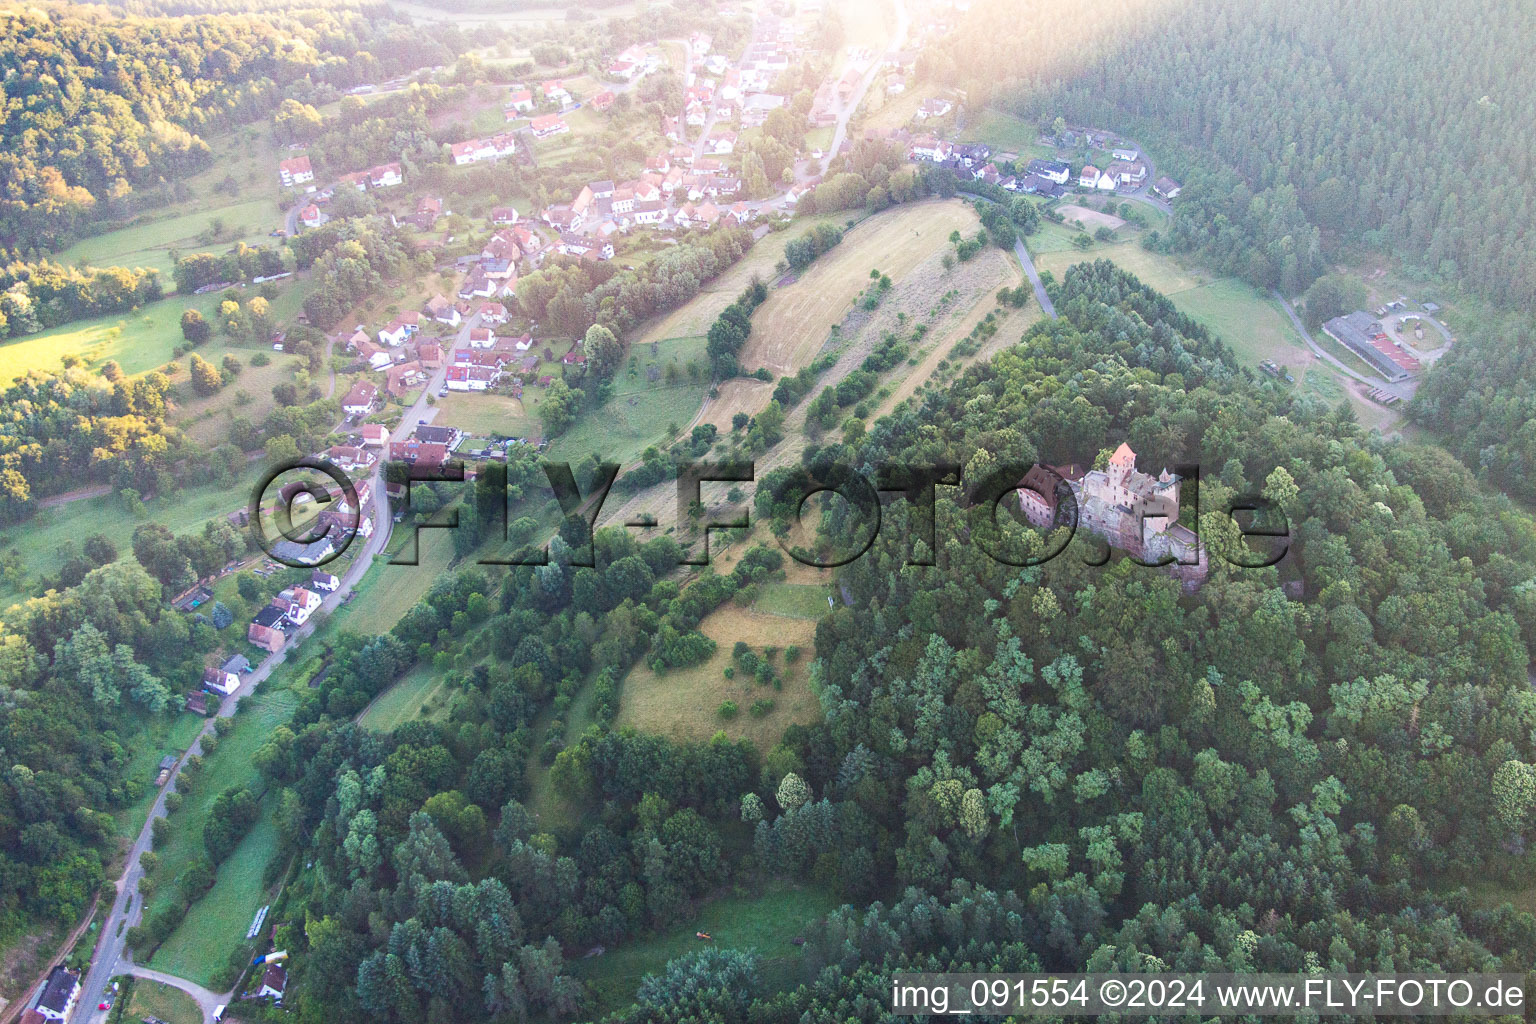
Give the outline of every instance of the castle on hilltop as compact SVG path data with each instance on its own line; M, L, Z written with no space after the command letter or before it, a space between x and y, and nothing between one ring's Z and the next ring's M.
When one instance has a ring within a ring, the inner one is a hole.
M1136 469L1136 453L1124 442L1111 455L1105 468L1085 471L1079 465L1033 466L1019 486L1020 507L1031 525L1042 528L1072 525L1074 511L1077 524L1105 540L1109 545L1150 563L1171 556L1182 579L1205 577L1205 552L1195 532L1179 523L1181 478L1164 468L1157 476Z

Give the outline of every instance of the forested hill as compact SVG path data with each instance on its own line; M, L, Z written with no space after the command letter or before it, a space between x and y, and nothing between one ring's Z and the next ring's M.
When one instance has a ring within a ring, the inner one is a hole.
M686 920L691 900L780 877L826 886L845 907L808 935L804 985L776 994L753 955L705 946L648 978L612 1023L882 1020L891 969L1384 971L1529 969L1536 932L1531 916L1473 904L1459 882L1523 879L1525 845L1536 823L1536 704L1524 678L1536 627L1536 534L1506 499L1482 497L1461 465L1434 449L1387 444L1340 413L1236 367L1232 353L1134 278L1104 262L1069 271L1061 287L1062 319L1035 324L1018 344L882 418L857 446L810 447L805 459L873 466L964 462L969 478L1010 460L1087 461L1127 439L1148 467L1198 461L1203 535L1218 553L1235 547L1218 511L1233 494L1260 489L1288 513L1293 547L1278 569L1236 570L1217 558L1202 590L1186 596L1172 576L1119 559L1095 569L1076 547L1040 568L1011 568L985 554L948 491L939 499L937 568L908 566L907 503L893 502L872 549L840 573L852 603L821 620L815 645L824 721L790 728L766 755L745 742L682 745L612 725L629 665L642 660L658 673L701 661L713 647L696 626L719 603L776 577L780 554L755 548L728 574L675 579L676 543L599 530L595 570L573 567L561 540L549 565L494 578L479 566L448 574L387 636L342 638L333 670L255 760L279 795L285 848L315 862L272 915L280 943L295 954L285 1009L310 1019L460 1020L594 1017L561 951L619 945ZM412 721L385 738L355 728L350 716L416 658L428 655L460 695L450 722ZM587 678L595 695L593 722L570 746L549 742L550 782L586 813L566 823L531 816L525 767L541 706L563 711ZM465 636L466 658L435 651L447 636ZM758 513L788 517L763 493ZM152 945L154 922L130 940ZM852 524L828 521L831 541Z
M839 1019L854 993L874 998L881 969L915 964L1134 970L1358 970L1499 963L1524 970L1536 935L1530 916L1476 909L1454 891L1456 880L1520 875L1531 810L1534 701L1525 680L1529 644L1536 640L1536 545L1529 520L1479 496L1459 464L1428 449L1385 445L1343 416L1299 402L1278 386L1220 372L1199 356L1168 357L1177 333L1130 310L1151 307L1134 281L1104 265L1066 275L1062 320L1038 323L1019 344L875 426L856 455L860 465L1092 460L1099 448L1127 437L1148 466L1198 461L1206 541L1225 549L1214 513L1232 493L1260 489L1287 509L1294 547L1278 569L1232 570L1219 560L1196 597L1182 596L1173 578L1122 559L1088 568L1075 548L1039 569L1002 566L967 540L961 511L940 500L938 569L906 566L905 503L895 502L872 551L843 570L853 605L832 613L818 629L826 718L769 760L803 776L813 800L758 827L758 857L782 870L892 880L907 895L873 914L840 913L817 946L815 962L841 965L765 1019ZM1286 596L1284 580L1300 581L1304 597ZM848 896L873 895L849 881Z
M137 193L172 183L207 166L213 158L203 135L267 116L286 96L322 103L357 83L451 61L463 48L461 33L452 27L409 28L382 7L274 11L261 14L222 14L188 18L116 16L102 8L41 4L0 10L0 73L4 79L0 130L0 245L10 248L53 247L91 219L134 212Z
M1140 24L1106 30L1084 47L1054 19L1018 18L1018 0L982 0L945 47L968 60L937 60L935 70L947 77L968 79L1020 113L1143 133L1143 144L1174 143L1189 149L1173 161L1160 151L1159 168L1181 178L1191 199L1222 169L1236 170L1255 194L1283 204L1288 185L1311 223L1327 232L1388 243L1403 259L1503 302L1528 304L1536 299L1536 252L1529 243L1536 184L1536 66L1529 60L1528 41L1536 31L1536 6L1488 0L1449 5L1429 0L1264 0L1238 5L1203 1L1143 4ZM1094 3L1070 9L1074 22L1100 27Z

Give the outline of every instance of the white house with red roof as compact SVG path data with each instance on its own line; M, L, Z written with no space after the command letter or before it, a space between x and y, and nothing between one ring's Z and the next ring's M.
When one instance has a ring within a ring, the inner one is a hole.
M372 188L381 188L397 186L403 183L402 165L398 161L373 167L367 172L369 183Z
M316 228L324 224L329 218L315 205L311 203L302 209L299 216L300 223L307 228Z
M536 138L544 138L569 131L568 126L559 114L546 114L532 119L530 123L530 129Z
M535 102L532 92L527 89L518 89L512 91L509 98L508 109L516 113L523 114L532 113L535 108Z
M280 179L283 186L290 187L314 181L314 174L310 159L306 154L291 159L280 161L279 166Z
M560 80L551 80L541 83L541 91L545 101L555 103L563 109L573 104L573 97Z

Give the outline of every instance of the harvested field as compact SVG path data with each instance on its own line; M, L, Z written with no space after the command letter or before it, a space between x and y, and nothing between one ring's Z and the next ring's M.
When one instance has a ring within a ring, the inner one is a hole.
M814 619L767 614L727 604L704 619L700 629L718 644L714 655L703 663L657 676L647 665L637 664L622 683L618 724L680 740L706 740L722 729L730 739L746 738L765 751L773 746L789 724L814 722L821 713L809 681L816 624ZM732 678L725 678L725 669L733 664L732 651L737 640L745 643L760 657L768 645L779 648L771 663L782 680L782 688L760 684L738 669ZM722 717L717 711L725 700L734 701L738 709L733 718ZM772 700L772 710L758 716L750 711L755 701ZM789 645L799 645L802 653L792 665L783 652Z
M747 372L764 366L777 375L793 374L809 363L826 340L833 324L841 323L851 303L870 282L870 271L876 268L899 284L920 264L949 247L950 232L974 233L979 223L974 212L962 202L953 200L908 204L885 211L862 222L849 231L840 244L816 260L796 282L774 292L754 316L752 333L739 358ZM943 293L948 283L939 275L928 275L935 300Z
M765 409L772 397L775 384L750 378L733 378L722 383L719 388L719 397L711 401L697 422L714 424L722 435L731 432L733 416L740 411L752 416Z
M1064 216L1067 222L1079 221L1087 228L1094 228L1102 226L1117 230L1125 225L1126 221L1117 216L1080 206L1070 204L1057 207L1057 211Z

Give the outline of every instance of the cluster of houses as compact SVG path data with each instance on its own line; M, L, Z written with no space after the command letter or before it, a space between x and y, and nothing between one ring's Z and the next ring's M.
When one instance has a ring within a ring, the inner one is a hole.
M507 123L530 117L529 131L537 138L546 138L569 130L562 115L576 105L574 97L559 79L542 82L536 90L519 83L512 85L503 112ZM592 99L593 105L604 109L613 102L613 93L606 92ZM455 163L460 162L455 153Z
M248 628L247 640L256 647L274 653L282 650L293 633L307 623L323 602L323 593L336 590L339 579L332 574L315 572L308 586L286 587L254 616ZM318 539L308 543L284 540L273 546L273 554L295 563L311 565L331 555L350 532L367 539L373 533L371 484L364 480L355 486L362 512L352 507L345 495L335 497L330 504L340 506L334 510L328 508L319 514L320 524L327 531ZM229 695L239 686L238 676L219 667L204 675L204 690Z
M385 163L365 170L341 176L333 186L318 190L314 184L314 174L309 157L303 155L279 162L279 176L283 187L307 186L307 192L312 193L311 200L299 213L299 221L302 226L312 229L323 225L329 218L321 208L334 197L335 189L349 185L361 191L389 188L403 184L403 165L399 162Z
M717 156L694 157L692 149L679 145L647 159L645 172L638 178L617 184L610 180L589 181L571 202L553 205L541 212L541 220L561 234L556 248L560 253L593 260L612 259L614 247L602 240L635 227L710 229L720 224L742 224L754 217L746 202L736 198L742 192L742 183Z
M1112 159L1103 169L1087 163L1074 177L1070 163L1057 160L1031 159L1019 173L1010 174L993 162L991 148L983 143L952 143L927 134L910 139L908 158L949 168L963 180L979 180L1011 192L1058 198L1067 194L1071 187L1098 192L1138 192L1146 183L1150 171L1139 151L1133 148L1116 148L1111 151ZM1153 185L1153 192L1165 199L1175 198L1181 190L1177 181L1161 176Z

